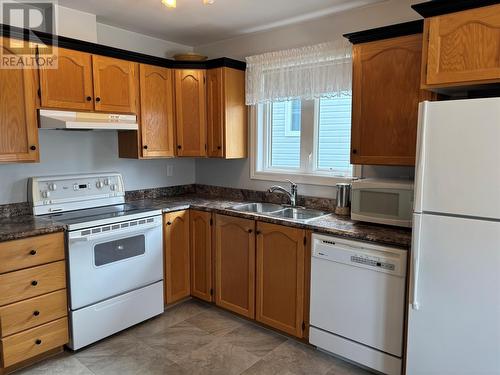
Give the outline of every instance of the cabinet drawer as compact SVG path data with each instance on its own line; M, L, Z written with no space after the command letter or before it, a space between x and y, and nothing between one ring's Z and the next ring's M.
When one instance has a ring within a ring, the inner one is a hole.
M44 294L61 289L66 288L65 261L61 261L45 265L0 275L0 306L19 301Z
M66 289L58 291L2 307L0 307L0 337L8 336L40 325L63 317L67 315L67 304Z
M31 237L19 240L9 241L0 243L0 273L8 272L39 265L64 259L64 236L62 232L47 235Z
M63 345L68 342L68 321L66 317L55 321L2 339L1 352L3 359L3 367L8 367Z

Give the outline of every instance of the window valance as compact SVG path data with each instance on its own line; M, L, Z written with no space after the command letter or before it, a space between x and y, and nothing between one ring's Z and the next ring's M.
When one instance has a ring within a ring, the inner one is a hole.
M246 57L247 66L246 77L246 105L252 105L272 101L293 99L297 98L306 99L312 99L322 97L334 97L347 94L351 91L352 79L352 45L346 40L342 38L334 41L311 46L272 52Z

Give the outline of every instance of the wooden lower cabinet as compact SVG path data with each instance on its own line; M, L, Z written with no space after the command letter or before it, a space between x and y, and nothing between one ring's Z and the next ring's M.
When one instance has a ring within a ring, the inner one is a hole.
M305 325L304 319L305 251L306 234L305 230L267 223L257 222L256 291L256 320L277 329L299 338L303 338Z
M189 241L190 237L189 224L189 210L164 214L164 251L165 271L165 302L169 304L176 302L190 295L190 254Z
M1 339L1 345L2 363L3 367L8 367L29 359L48 351L66 344L69 340L68 331L68 319L65 317L60 319L20 333Z
M69 342L68 332L66 276L64 246L64 233L54 233L0 243L0 375L9 373L19 368L33 363L62 350L62 346Z
M246 219L221 215L217 215L215 221L215 278L216 282L215 291L215 302L219 306L249 318L253 319L255 316L255 221Z
M191 267L191 295L209 302L213 301L212 259L212 215L210 212L190 210L190 245Z

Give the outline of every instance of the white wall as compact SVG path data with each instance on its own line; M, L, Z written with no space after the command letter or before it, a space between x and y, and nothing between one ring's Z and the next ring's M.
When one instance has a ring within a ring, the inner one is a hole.
M105 172L119 172L123 174L126 190L132 190L146 188L191 184L195 182L195 162L191 159L172 159L144 160L122 159L118 158L117 131L76 131L48 130L39 130L40 150L40 163L18 164L0 164L0 204L27 201L27 178L33 176ZM173 168L173 177L167 177L167 168L171 164Z
M55 25L56 29L56 34L62 36L86 41L96 43L97 41L96 15L65 7L59 6L57 8Z
M189 52L193 50L193 47L168 41L163 40L115 27L100 23L97 23L97 31L98 43L105 45L124 49L164 58L171 58L175 53Z
M242 60L247 56L278 50L320 43L340 37L345 33L363 30L418 19L420 16L410 8L410 4L422 2L418 0L389 0L385 2L327 16L322 18L280 28L247 35L228 40L195 47L195 51L212 57L226 56ZM210 159L198 159L196 163L196 182L202 184L220 185L229 187L265 190L275 182L250 179L250 164L248 160L238 160L230 161ZM414 168L396 167L381 167L367 166L363 168L363 177L395 178L412 178L414 174ZM315 196L330 197L335 197L335 189L328 186L306 185L300 184L298 193Z

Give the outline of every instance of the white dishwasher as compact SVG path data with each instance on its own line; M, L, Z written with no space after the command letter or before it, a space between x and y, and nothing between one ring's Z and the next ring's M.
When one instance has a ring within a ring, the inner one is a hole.
M406 278L407 256L406 250L375 245L328 236L313 234L312 241L310 326L310 343L322 349L383 373L393 375L401 375Z

